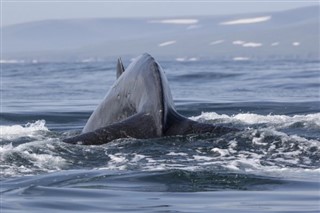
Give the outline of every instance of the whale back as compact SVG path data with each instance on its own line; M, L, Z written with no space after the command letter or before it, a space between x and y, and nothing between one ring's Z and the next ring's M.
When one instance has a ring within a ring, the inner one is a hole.
M88 120L82 132L83 133L91 132L117 122L123 121L137 114L143 115L148 114L151 116L152 122L156 131L157 136L162 136L167 122L167 114L174 109L174 106L170 89L164 72L158 63L148 54L143 54L132 62L124 71L121 67L121 72L117 72L118 77L117 79L105 97L92 114ZM118 67L124 66L121 64L118 63Z
M118 60L117 69L117 79L103 100L94 111L88 120L80 135L73 137L64 139L64 142L75 144L94 145L103 144L119 138L126 138L130 137L137 138L152 138L164 136L210 133L225 133L238 130L232 128L216 126L209 124L197 122L184 117L175 110L174 104L168 82L164 72L158 63L148 54L144 54L137 58L125 69L120 59Z

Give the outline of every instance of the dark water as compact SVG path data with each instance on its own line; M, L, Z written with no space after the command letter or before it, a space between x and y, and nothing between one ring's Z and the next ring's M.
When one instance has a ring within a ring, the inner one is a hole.
M96 106L103 98L115 79L115 62L11 64L2 64L1 135L0 142L1 176L1 212L193 212L320 212L320 102L319 98L320 78L320 64L316 61L204 61L188 62L160 61L168 78L178 111L194 120L239 128L242 131L221 136L213 135L194 135L142 140L138 139L120 139L101 146L85 146L64 144L61 139L79 132Z

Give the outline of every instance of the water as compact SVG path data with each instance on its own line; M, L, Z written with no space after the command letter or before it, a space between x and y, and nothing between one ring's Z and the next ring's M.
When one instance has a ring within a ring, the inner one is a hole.
M320 102L319 98L320 74L319 61L199 61L191 62L159 61L166 72L178 111L185 116L198 121L239 128L242 131L219 136L213 134L180 136L154 139L121 139L99 146L87 146L64 144L61 139L79 133L93 110L105 95L115 79L115 62L72 63L26 63L2 64L2 101L0 150L1 168L1 212L72 212L247 212L320 212Z

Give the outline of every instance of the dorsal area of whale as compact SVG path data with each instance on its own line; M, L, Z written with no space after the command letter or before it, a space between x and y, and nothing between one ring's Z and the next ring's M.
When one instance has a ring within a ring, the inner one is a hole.
M125 70L120 58L118 61L117 68L117 80L108 92L103 100L94 111L88 120L80 135L63 140L69 143L76 143L89 145L106 143L118 138L125 138L129 137L136 138L152 138L175 135L200 134L209 132L216 133L223 133L232 131L232 129L225 127L215 126L210 124L200 123L189 119L181 115L176 111L167 79L163 70L157 61L150 55L146 53L136 58Z

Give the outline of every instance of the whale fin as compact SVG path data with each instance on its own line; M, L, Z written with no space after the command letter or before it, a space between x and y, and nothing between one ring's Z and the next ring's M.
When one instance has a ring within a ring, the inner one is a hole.
M118 79L125 70L121 59L121 58L118 58L117 65L117 77Z
M167 126L165 127L164 134L166 136L183 135L194 134L213 133L222 134L227 133L233 131L238 131L237 129L226 127L220 126L216 126L212 124L202 123L200 123L196 121L191 120L181 115L173 109L170 109L167 115Z
M62 140L67 143L73 144L90 145L99 145L121 138L142 138L140 139L149 138L159 137L162 135L157 135L157 130L156 126L154 122L154 118L149 114L143 113L137 113L124 120L107 126L96 130L91 132L86 133L73 137Z

